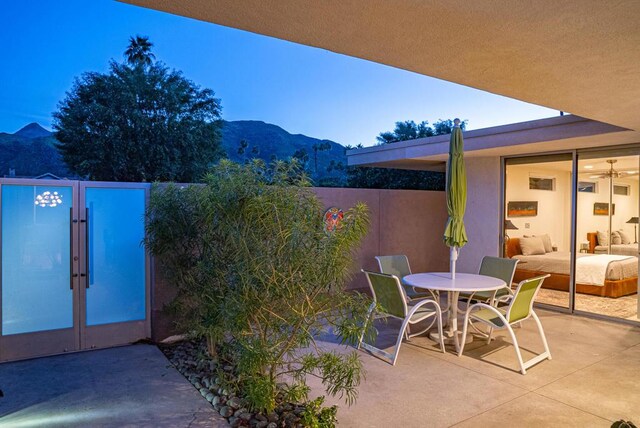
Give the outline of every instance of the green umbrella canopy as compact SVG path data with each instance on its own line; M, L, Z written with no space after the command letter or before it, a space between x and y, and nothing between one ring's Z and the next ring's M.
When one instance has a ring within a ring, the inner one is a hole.
M454 120L455 125L451 134L446 180L446 195L448 218L444 234L444 241L447 246L460 248L464 246L468 241L463 219L466 210L467 188L467 181L463 155L464 149L463 138L459 119Z

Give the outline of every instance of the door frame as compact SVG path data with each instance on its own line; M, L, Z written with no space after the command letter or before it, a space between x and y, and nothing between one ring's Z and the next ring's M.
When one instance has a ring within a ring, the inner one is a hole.
M73 327L64 329L57 329L15 334L6 336L2 335L2 263L0 263L0 362L76 351L80 349L80 336L79 311L80 303L79 296L78 259L78 249L76 244L78 237L78 224L77 220L78 194L79 183L76 181L0 178L0 262L2 258L2 193L5 185L34 186L70 187L72 191L72 201L69 226L70 230L70 287L72 287L72 313Z
M86 293L89 276L86 270L87 265L87 239L80 238L78 247L80 252L81 270L79 291L80 295L80 310L79 315L80 327L80 343L83 350L109 347L127 344L151 336L151 260L149 252L145 249L145 320L139 320L90 326L86 325ZM150 183L128 183L112 182L80 181L79 186L79 202L81 233L85 233L91 219L86 219L85 202L87 188L118 189L144 189L144 198L145 210L148 206L150 195Z
M0 263L0 362L32 358L77 351L122 345L151 337L151 286L152 282L151 259L149 252L145 249L145 320L90 326L86 326L86 289L88 276L80 276L86 265L86 239L80 234L86 231L86 217L84 209L85 194L86 188L143 189L145 210L149 203L151 185L146 183L94 182L88 181L8 178L0 178L0 262L2 258L2 190L4 185L72 187L72 208L70 221L71 275L70 283L73 287L73 327L66 329L59 329L2 336L2 263Z
M570 265L569 304L567 308L543 303L535 303L536 307L553 311L572 314L629 325L640 326L640 321L631 320L575 309L576 298L575 281L576 258L577 208L578 162L580 154L589 153L599 153L615 155L612 151L627 155L632 154L640 156L640 144L626 144L615 146L586 148L582 149L565 150L504 156L500 157L500 219L500 246L498 254L504 257L504 233L503 226L506 215L506 168L508 159L523 159L556 155L571 154L572 158L571 185L571 213L570 248L571 252ZM639 314L640 312L640 254L638 254L639 266L638 292L637 297ZM640 213L640 196L638 202L638 209Z

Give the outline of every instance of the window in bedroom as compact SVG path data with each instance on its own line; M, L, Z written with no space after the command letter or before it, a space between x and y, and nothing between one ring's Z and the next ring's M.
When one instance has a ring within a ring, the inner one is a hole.
M629 196L630 192L630 186L628 185L618 185L614 184L613 187L613 193L614 195L618 195Z
M578 190L579 192L592 193L597 193L597 184L596 182L584 181L579 181L578 184Z
M556 181L555 177L549 177L533 176L533 175L529 177L529 190L539 190L554 191L555 189Z

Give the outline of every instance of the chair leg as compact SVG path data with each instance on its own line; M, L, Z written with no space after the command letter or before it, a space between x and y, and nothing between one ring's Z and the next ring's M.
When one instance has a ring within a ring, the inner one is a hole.
M356 349L360 349L362 342L364 338L365 331L367 327L367 324L370 322L373 311L375 307L375 302L370 305L367 316L365 320L365 324L362 332L359 339L358 344Z
M394 365L395 366L400 348L402 343L403 338L405 335L406 330L409 324L409 320L408 318L404 320L396 342L394 354L392 360L392 365Z
M441 324L443 323L442 318L442 313L439 307L436 307L436 313L438 329L439 341L441 349L443 353L446 353L444 341L443 325Z
M532 310L531 314L535 321L537 325L540 336L542 340L545 351L545 352L547 359L551 360L552 359L551 355L546 338L542 325L536 313Z
M515 350L518 361L520 368L521 373L524 375L526 374L526 371L524 363L522 359L521 351L520 351L518 342L515 334L511 326L507 325L506 327L511 337Z
M466 337L468 329L470 312L468 310L465 316L463 326L462 340L459 347L458 354L459 358L462 354L466 343Z
M487 344L491 344L490 343L492 339L492 336L494 329L493 327L489 327L489 332L487 334Z

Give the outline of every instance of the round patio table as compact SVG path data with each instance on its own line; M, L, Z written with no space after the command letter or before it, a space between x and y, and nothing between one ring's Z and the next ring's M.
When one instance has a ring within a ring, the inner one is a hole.
M506 286L506 282L500 279L488 276L476 274L460 273L455 273L455 279L452 279L450 272L434 272L432 273L421 273L408 275L403 278L404 283L416 288L444 291L448 292L448 306L446 310L448 315L447 330L445 334L448 338L452 338L457 352L460 348L460 344L458 336L458 300L460 292L473 293L481 291L492 291L497 290Z

